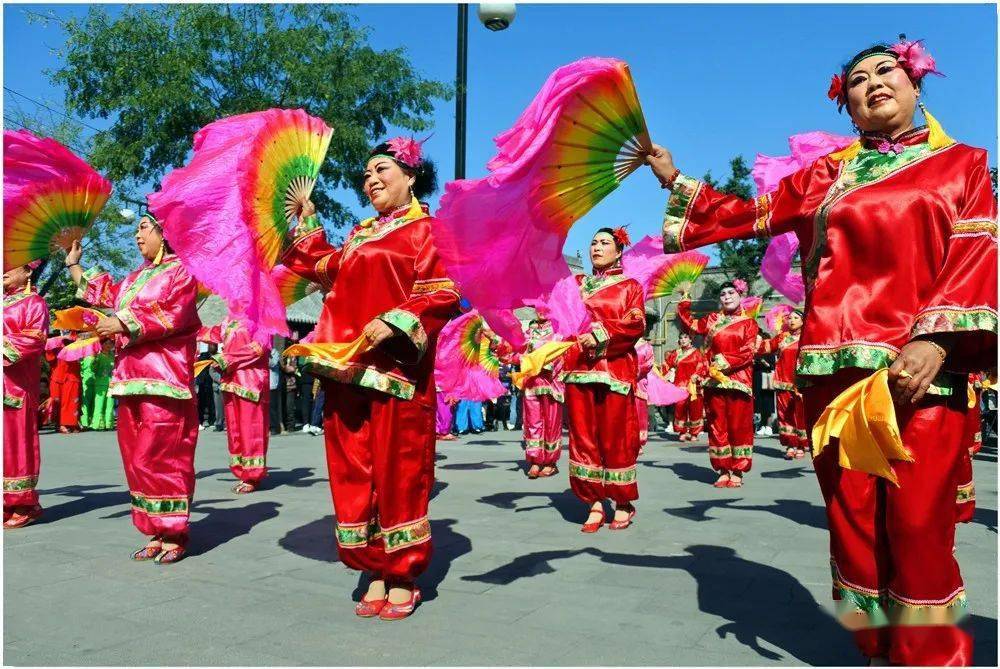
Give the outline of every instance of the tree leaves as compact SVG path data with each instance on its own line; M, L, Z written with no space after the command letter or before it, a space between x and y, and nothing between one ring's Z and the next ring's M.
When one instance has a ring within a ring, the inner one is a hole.
M313 197L319 209L335 227L354 222L350 213L330 196L337 189L353 190L361 202L360 177L368 149L386 134L389 124L416 132L428 130L435 99L450 99L451 86L419 76L402 48L379 51L367 46L368 31L335 5L220 4L127 5L116 19L100 7L93 7L83 19L70 19L62 25L68 36L63 55L64 65L50 74L52 81L66 87L66 109L85 116L112 119L111 128L94 136L91 163L113 180L137 184L157 180L187 159L194 132L218 118L275 107L302 108L334 127L333 139Z

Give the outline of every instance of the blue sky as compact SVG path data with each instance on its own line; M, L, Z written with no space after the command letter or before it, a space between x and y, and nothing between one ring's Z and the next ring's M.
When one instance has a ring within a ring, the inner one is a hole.
M850 123L825 96L831 75L854 53L876 41L893 40L900 31L912 38L923 38L946 78L930 78L923 100L952 136L968 144L987 148L995 166L997 143L997 12L996 5L520 5L512 26L495 34L478 24L474 4L470 11L467 175L471 178L485 175L485 163L495 153L491 138L512 124L554 68L585 56L612 56L630 63L653 140L670 148L680 169L699 177L708 169L722 176L731 157L740 153L751 162L757 153L786 154L788 135L816 129L850 134ZM364 5L347 8L372 29L371 42L376 48L405 47L418 70L427 77L451 82L455 72L456 6L448 5ZM58 25L27 24L23 11L54 10L57 15L83 14L87 5L6 5L4 9L4 85L34 98L62 106L63 93L50 85L42 70L59 66L51 50L64 40ZM629 224L633 238L659 231L665 195L645 168L630 177L572 229L565 251L584 250L593 230L604 225ZM445 177L453 175L454 102L439 102L434 115L435 133L425 147ZM367 214L352 195L344 199L359 215ZM5 92L5 111L17 98ZM99 129L105 125L99 120L86 121ZM26 110L34 105L20 100Z

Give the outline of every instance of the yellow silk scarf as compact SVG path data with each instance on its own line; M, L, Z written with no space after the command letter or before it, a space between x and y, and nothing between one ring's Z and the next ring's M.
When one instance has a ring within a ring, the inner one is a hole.
M573 341L550 341L543 344L537 349L527 354L521 356L521 362L520 371L511 374L511 380L517 388L522 389L527 381L541 373L544 367L561 356L577 343Z
M363 335L348 343L325 343L295 344L285 349L282 354L285 357L316 357L336 367L344 368L356 357L372 348Z

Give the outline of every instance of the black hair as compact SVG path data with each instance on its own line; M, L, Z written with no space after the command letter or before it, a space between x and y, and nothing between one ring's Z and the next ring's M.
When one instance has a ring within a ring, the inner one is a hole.
M731 288L738 293L739 292L735 285L732 281L726 281L719 286L719 293L721 294L722 291L727 288Z
M174 250L167 239L166 235L162 226L158 219L151 213L147 211L140 216L140 218L148 218L150 221L160 233L164 249L164 253L173 254Z
M382 142L369 151L369 159L377 155L386 155L391 157L404 173L416 179L412 188L414 197L422 201L427 197L433 194L438 188L436 166L432 160L425 157L419 166L414 168L396 159L394 151L389 147L388 143Z
M619 242L617 238L613 229L609 227L602 227L594 233L595 238L598 233L606 233L611 236L618 251L622 251L624 248Z

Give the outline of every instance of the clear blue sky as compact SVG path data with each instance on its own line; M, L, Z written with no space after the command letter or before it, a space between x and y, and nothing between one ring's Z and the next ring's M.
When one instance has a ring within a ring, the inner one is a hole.
M997 143L997 9L995 5L520 5L510 29L494 34L481 26L470 7L467 176L484 176L486 162L494 153L492 137L510 126L554 68L584 56L612 56L630 63L653 139L671 149L680 168L699 177L708 169L722 176L731 157L742 153L751 163L756 153L783 154L789 134L815 129L850 134L850 123L825 96L830 77L849 56L876 41L894 40L899 32L924 40L946 78L931 77L923 99L952 136L966 143L987 148L995 166ZM347 9L372 30L372 44L378 48L405 46L418 70L427 77L451 82L455 73L456 6L450 5L362 5ZM50 50L64 40L59 26L27 25L23 10L54 10L57 15L84 14L86 5L9 5L4 6L4 84L29 96L61 105L63 92L52 88L42 70L59 65ZM658 232L665 198L648 170L640 170L572 229L565 251L584 249L593 230L604 225L629 224L634 238ZM426 146L446 178L453 174L454 102L441 102L436 109L434 135ZM7 110L17 98L5 92L4 105ZM352 195L345 202L364 214ZM100 129L103 122L87 121Z

